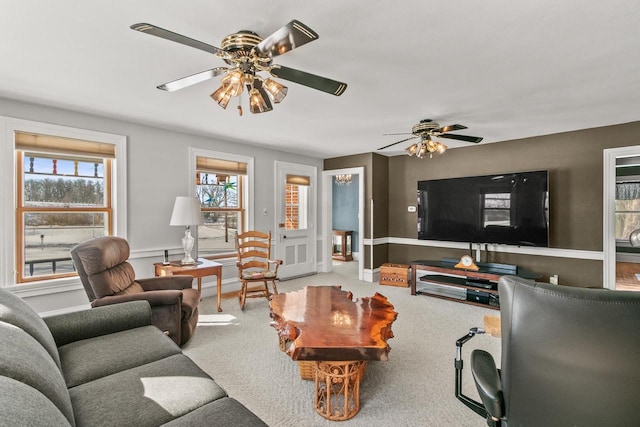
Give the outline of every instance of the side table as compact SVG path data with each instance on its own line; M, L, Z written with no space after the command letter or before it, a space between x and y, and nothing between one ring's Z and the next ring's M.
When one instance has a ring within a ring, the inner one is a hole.
M173 261L168 265L164 265L161 263L155 263L155 276L185 275L189 275L197 279L198 287L198 291L201 292L202 281L202 277L206 276L215 275L217 279L217 311L221 313L221 296L222 274L222 264L202 258L198 258L196 264L188 265L181 265L179 261Z

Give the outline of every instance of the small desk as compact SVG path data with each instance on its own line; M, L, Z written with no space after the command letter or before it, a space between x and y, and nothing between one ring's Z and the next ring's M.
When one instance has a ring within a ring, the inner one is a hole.
M221 296L222 274L222 264L202 258L198 258L197 263L192 265L181 265L179 261L173 261L168 265L164 265L161 263L155 263L155 276L185 275L189 275L197 279L198 287L198 291L201 292L202 281L202 277L206 276L215 275L217 279L217 311L221 313Z

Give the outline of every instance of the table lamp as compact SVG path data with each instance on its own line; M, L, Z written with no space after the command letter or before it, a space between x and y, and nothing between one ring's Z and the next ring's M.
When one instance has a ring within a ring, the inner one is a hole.
M178 196L176 198L170 222L170 226L185 226L185 234L182 239L182 243L185 256L181 261L182 266L197 263L190 255L194 245L194 239L191 235L190 226L195 225L203 225L203 222L201 213L199 200L195 197L183 196Z

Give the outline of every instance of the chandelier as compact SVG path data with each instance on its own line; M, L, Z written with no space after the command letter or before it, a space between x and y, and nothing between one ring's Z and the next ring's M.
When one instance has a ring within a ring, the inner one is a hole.
M350 185L352 181L352 175L350 174L339 174L335 176L335 181L337 185Z
M420 142L411 144L411 145L405 149L409 156L415 156L420 159L424 158L428 152L431 159L434 152L439 154L443 154L446 150L447 146L439 142L431 140L430 136L426 134L426 136L422 138Z

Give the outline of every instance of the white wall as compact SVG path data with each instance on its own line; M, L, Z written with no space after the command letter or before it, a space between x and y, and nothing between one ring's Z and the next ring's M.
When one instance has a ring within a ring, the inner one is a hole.
M128 162L128 238L132 253L131 261L138 277L153 276L153 263L161 261L163 249L167 249L179 255L181 246L180 239L184 231L181 227L171 227L168 224L176 195L188 195L193 178L189 176L189 147L199 148L255 157L254 220L256 229L270 230L275 222L274 160L278 160L315 166L322 171L322 160L304 156L190 134L78 112L0 98L0 116L5 116L127 136ZM88 300L78 281L78 289L59 295L35 295L31 293L18 293L39 312L57 311L88 304ZM223 293L227 282L230 288L234 286L236 271L234 265L225 267L223 275ZM210 294L216 278L205 278L203 285L206 289L205 295ZM251 115L246 117L247 125L251 125ZM267 208L268 215L263 215L263 208ZM1 244L14 245L13 241ZM231 113L220 110L219 114ZM316 194L321 195L321 188Z

